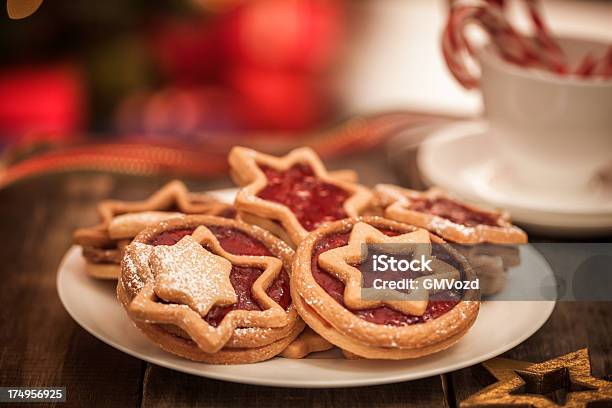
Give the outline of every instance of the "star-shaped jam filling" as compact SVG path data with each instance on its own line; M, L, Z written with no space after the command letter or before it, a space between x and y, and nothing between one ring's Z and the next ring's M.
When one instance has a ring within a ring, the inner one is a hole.
M527 236L525 232L512 224L509 214L505 212L466 203L436 187L423 192L406 189L397 186L380 184L375 189L380 203L385 209L385 216L390 219L425 228L439 235L448 241L468 244L486 242L490 243L519 244L527 242Z
M393 213L408 210L439 217L463 226L470 227L481 225L496 227L500 226L503 216L500 212L488 210L464 203L453 197L448 196L440 189L435 187L423 192L410 190L390 185L379 185L375 188L380 195L384 205L387 207L387 212Z
M256 195L260 198L284 205L290 209L304 229L310 231L317 228L321 223L347 218L343 205L349 196L347 191L333 184L323 181L315 175L311 167L305 163L298 163L283 172L266 165L259 165L267 179L267 185Z
M150 323L173 324L183 329L200 348L207 352L216 352L228 341L236 327L284 327L288 322L285 308L270 296L270 291L278 291L277 285L284 272L282 260L264 255L235 255L225 250L213 232L208 227L200 226L194 230L186 229L172 231L156 246L148 244L135 243L128 248L128 254L132 254L136 245L140 254L148 255L149 272L142 275L150 277L129 305L129 313L137 319ZM246 289L249 296L243 296ZM243 284L250 285L247 289Z
M363 186L342 179L329 173L314 151L308 148L297 149L282 157L275 157L240 147L234 147L229 157L233 177L242 187L237 196L235 204L238 210L267 219L280 222L295 244L299 243L308 233L326 222L356 216L371 203L371 192Z
M432 264L433 274L417 278L417 289L408 294L400 292L388 293L389 300L364 300L362 296L362 276L360 271L355 265L362 263L362 244L403 244L402 249L409 253L427 256L431 256L431 241L427 230L420 229L409 233L393 236L388 236L374 227L364 222L358 222L353 228L347 245L334 248L320 254L318 258L319 265L328 272L344 283L344 304L350 309L358 310L369 309L381 306L387 306L402 313L415 316L422 316L428 308L429 291L424 288L422 283L424 279L459 279L460 272L450 265L433 257Z

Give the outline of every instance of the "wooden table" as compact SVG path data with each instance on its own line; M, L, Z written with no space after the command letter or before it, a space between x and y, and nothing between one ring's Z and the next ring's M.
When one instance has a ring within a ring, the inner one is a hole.
M216 381L171 371L131 357L94 338L75 323L61 305L56 292L56 270L62 256L71 245L71 234L75 228L96 223L95 205L100 199L108 197L130 199L146 197L166 180L94 174L56 175L25 181L0 191L0 259L2 282L0 286L0 386L66 386L69 406L151 407L156 406L257 406L266 407L337 406L358 407L385 406L452 406L483 386L476 378L477 366L449 374L398 384L357 388L308 390L252 386ZM587 346L593 348L598 356L609 354L612 335L612 303L560 303L547 323L527 341L506 353L505 357L537 362ZM377 182L397 182L399 175L389 168L384 152L369 152L368 158L357 156L330 164L332 168L352 167L360 171L364 183L371 185ZM199 190L231 186L230 180L220 180L191 182L190 187ZM599 372L612 372L612 367L604 365L607 359L593 358Z

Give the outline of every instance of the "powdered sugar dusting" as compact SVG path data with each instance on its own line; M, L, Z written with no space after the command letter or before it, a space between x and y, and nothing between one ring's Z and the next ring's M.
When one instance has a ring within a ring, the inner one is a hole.
M447 219L437 216L432 216L426 228L438 234L439 235L444 236L447 229L452 229L458 232L467 237L475 233L475 228L471 227L460 224L455 223Z
M173 246L161 246L155 247L150 260L151 268L155 278L155 292L161 299L171 302L188 305L204 317L213 305L229 305L237 302L237 296L231 283L229 277L233 265L227 259L209 252L190 236L186 236Z
M125 255L122 262L123 268L122 266L123 272L122 281L128 290L133 294L141 290L145 283L153 279L153 275L149 265L149 258L152 252L153 248L152 246L136 242L127 246Z

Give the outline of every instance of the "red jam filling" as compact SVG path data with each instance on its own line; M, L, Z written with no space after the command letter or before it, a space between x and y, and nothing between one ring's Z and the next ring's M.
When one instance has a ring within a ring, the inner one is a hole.
M314 173L311 167L305 164L299 163L284 171L278 171L268 166L260 165L268 181L267 186L259 192L257 196L262 199L272 201L286 206L293 212L303 228L309 231L316 229L321 223L342 219L348 217L343 208L344 203L350 195L346 191L332 184L321 181Z
M182 229L179 229L164 231L149 240L149 244L153 246L164 245L170 246L175 244L183 238L184 236L192 234L194 230L193 228L186 228Z
M372 309L356 310L347 309L364 320L377 324L398 326L422 323L437 318L451 310L459 301L459 294L456 300L449 300L449 292L443 294L445 300L436 300L436 295L431 296L426 310L424 314L420 316L408 315L386 306L380 306ZM346 232L341 233L331 234L324 237L316 243L313 256L311 262L311 268L314 279L332 298L345 307L343 294L345 286L343 282L330 274L318 266L318 258L320 254L337 247L346 246L348 243L350 233ZM393 236L399 234L391 230L380 230L388 236Z
M230 276L230 280L235 290L238 297L238 302L228 306L216 306L211 309L204 319L212 326L218 326L228 312L235 310L262 310L258 302L253 298L251 290L254 283L264 270L258 268L233 266ZM265 293L286 310L291 302L289 284L289 277L284 268L280 274L270 286Z
M208 226L207 228L215 235L221 246L228 252L237 255L262 256L273 256L267 247L260 241L237 229L227 227L215 226Z
M427 199L418 198L410 200L410 209L416 211L436 215L449 220L455 223L470 226L482 225L497 226L498 217L493 214L473 210L461 204L446 198Z
M262 273L262 269L251 267L243 267L234 265L230 273L230 280L238 298L237 303L229 306L216 306L211 309L205 318L209 324L216 327L231 310L262 310L261 306L253 296L251 291L253 284ZM226 251L236 255L273 256L266 245L260 241L235 228L219 226L208 226L218 240L220 244ZM291 303L288 272L283 268L278 276L268 288L266 292L270 298L279 304L282 308L287 309ZM163 232L148 241L152 245L174 245L183 237L192 233L194 229L177 229Z

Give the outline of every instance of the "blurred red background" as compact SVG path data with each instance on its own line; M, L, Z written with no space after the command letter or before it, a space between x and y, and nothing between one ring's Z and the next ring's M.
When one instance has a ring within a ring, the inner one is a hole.
M344 3L340 1L314 0L288 0L151 2L139 1L128 3L118 0L82 4L62 0L45 1L33 15L21 20L0 19L0 32L4 40L0 50L4 56L0 68L0 141L5 144L36 135L46 138L63 139L86 132L119 135L140 134L148 137L182 139L203 131L281 130L300 131L314 128L334 117L337 106L329 79L346 28Z

